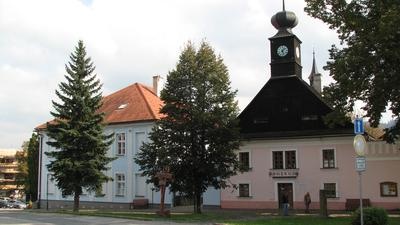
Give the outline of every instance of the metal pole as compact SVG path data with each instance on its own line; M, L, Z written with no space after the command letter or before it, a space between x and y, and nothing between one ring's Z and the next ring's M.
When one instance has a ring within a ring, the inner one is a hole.
M46 196L46 203L47 201L46 210L50 209L49 208L49 201L48 196L49 192L48 194L49 182L49 174L47 174L47 181Z
M363 172L359 171L359 186L360 202L360 224L363 225L364 225L363 213L363 209L362 194L362 173Z

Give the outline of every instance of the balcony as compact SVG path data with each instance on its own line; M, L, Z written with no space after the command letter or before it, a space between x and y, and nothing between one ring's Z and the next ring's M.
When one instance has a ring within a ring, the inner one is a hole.
M0 163L0 168L17 168L18 167L18 163Z
M299 169L298 168L296 169L270 169L269 174L270 177L277 178L295 178L297 177L299 173Z

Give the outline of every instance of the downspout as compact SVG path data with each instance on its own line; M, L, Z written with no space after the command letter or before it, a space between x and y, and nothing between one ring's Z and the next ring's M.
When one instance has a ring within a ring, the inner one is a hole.
M42 152L43 144L42 142L43 138L39 131L38 133L39 137L39 155L38 172L39 173L38 180L38 196L37 202L38 202L37 206L39 210L41 207L41 189L42 171Z

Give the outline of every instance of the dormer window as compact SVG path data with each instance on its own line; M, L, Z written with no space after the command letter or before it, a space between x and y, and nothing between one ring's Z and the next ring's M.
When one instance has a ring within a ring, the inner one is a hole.
M129 104L121 104L118 108L118 110L126 108L126 106Z
M267 124L269 121L268 117L263 117L261 118L262 117L254 119L253 123L256 124Z
M314 121L318 120L318 116L316 115L306 115L302 116L301 120L304 121Z

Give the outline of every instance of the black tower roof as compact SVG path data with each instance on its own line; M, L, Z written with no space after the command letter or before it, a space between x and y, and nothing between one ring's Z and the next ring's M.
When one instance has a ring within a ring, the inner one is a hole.
M326 114L330 113L333 109L324 102L318 93L298 76L288 76L286 77L270 79L245 109L239 116L241 132L243 138L277 138L321 136L353 135L352 126L347 125L343 127L330 128L324 123L323 118Z
M271 22L278 29L278 33L274 37L270 38L271 44L271 78L264 86L245 109L239 114L241 133L243 138L275 139L284 138L296 138L311 137L353 135L352 124L348 124L342 127L338 126L334 128L327 127L323 120L324 116L333 111L331 107L323 101L320 94L316 92L313 88L301 79L301 66L300 48L301 41L293 34L291 30L297 23L297 18L294 13L285 11L283 0L283 10L272 17ZM278 55L274 52L282 45L288 46L285 55ZM292 68L300 68L296 70ZM313 68L316 68L315 63Z

